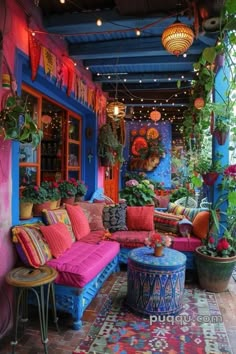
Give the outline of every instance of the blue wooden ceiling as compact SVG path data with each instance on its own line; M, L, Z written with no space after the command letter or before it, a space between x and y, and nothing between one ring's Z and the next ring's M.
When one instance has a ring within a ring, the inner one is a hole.
M152 0L87 0L73 1L65 0L65 4L61 4L59 0L40 0L39 5L42 11L45 30L51 33L61 34L68 44L69 54L73 59L82 61L84 66L93 74L93 80L100 83L104 91L108 92L111 101L116 96L128 106L132 106L132 114L141 120L148 115L147 111L155 107L165 109L166 118L178 123L187 104L190 92L191 82L194 78L193 63L198 59L200 54L205 47L215 43L217 36L218 17L224 0L181 0L166 0L162 1ZM161 36L165 28L175 21L178 12L180 21L185 23L198 32L192 45L187 52L187 56L176 57L165 50L161 42ZM99 27L95 24L98 17L104 23ZM136 29L140 29L142 35L136 36ZM177 88L177 80L181 80L181 88Z

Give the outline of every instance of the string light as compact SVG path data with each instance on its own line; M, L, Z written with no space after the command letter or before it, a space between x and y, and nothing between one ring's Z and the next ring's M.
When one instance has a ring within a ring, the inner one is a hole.
M65 0L60 0L61 5L62 4L65 4Z
M137 29L135 30L136 36L140 36L141 34L141 33L140 29Z
M96 22L96 25L100 27L100 25L101 27L103 23L102 22L101 18L98 18Z

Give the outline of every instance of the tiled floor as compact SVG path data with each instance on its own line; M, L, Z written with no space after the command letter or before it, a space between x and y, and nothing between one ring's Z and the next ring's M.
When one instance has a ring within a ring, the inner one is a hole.
M108 279L96 297L85 312L83 318L83 325L82 329L78 331L70 330L71 320L69 315L59 313L59 321L60 333L57 332L53 323L49 322L49 327L48 336L49 340L48 345L48 354L71 354L78 344L81 338L85 337L98 312L103 304L106 297L115 280L116 276L114 273ZM236 282L232 277L228 291L222 293L216 294L217 300L223 316L225 325L231 344L234 354L236 354ZM43 347L41 342L39 329L37 319L37 314L33 308L30 312L31 317L23 336L20 337L16 348L16 354L40 354L44 353ZM11 354L10 335L1 341L0 342L0 354ZM194 282L187 282L185 287L196 287L198 283Z

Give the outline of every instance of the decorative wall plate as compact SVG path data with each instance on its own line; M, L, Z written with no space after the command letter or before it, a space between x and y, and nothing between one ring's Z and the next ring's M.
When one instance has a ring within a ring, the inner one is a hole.
M147 138L150 139L154 139L158 138L160 134L159 131L155 128L149 128L147 131Z

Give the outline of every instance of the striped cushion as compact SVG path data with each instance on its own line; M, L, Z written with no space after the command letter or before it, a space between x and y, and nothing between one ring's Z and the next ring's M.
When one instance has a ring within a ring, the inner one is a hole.
M47 244L43 239L42 234L39 228L39 225L33 224L32 225L22 226L16 226L12 228L13 243L15 243L18 254L24 264L37 268L43 265L52 258L51 252Z
M58 223L53 225L45 226L41 226L40 229L43 234L43 235L50 247L52 255L56 258L57 258L63 254L66 250L70 248L72 244L72 240L68 229L64 223Z
M75 236L77 240L78 240L86 236L91 232L88 220L82 209L79 205L74 205L66 204L66 209L70 218Z
M71 221L68 214L66 209L62 208L58 208L60 209L52 210L48 210L44 209L42 212L42 216L43 220L46 225L50 225L55 224L59 222L64 223L67 227L69 231L73 242L76 240L74 233L72 228Z
M183 215L189 219L189 220L193 221L197 214L202 211L206 211L208 209L204 208L190 208L175 204L176 203L169 203L168 208L168 213L172 213L176 215Z
M156 211L154 213L154 219L155 229L172 233L177 234L179 233L179 229L178 227L179 221L183 219L185 217L181 215L177 215L169 213Z

